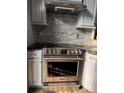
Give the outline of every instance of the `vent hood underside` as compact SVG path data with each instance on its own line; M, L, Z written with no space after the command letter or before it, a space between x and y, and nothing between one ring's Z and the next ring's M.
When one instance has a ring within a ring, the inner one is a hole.
M76 15L86 8L87 7L83 5L82 2L67 2L69 0L66 0L66 2L65 1L65 0L63 2L63 0L55 2L53 1L45 2L46 5L47 13L63 14L67 14ZM75 0L71 0L73 1Z

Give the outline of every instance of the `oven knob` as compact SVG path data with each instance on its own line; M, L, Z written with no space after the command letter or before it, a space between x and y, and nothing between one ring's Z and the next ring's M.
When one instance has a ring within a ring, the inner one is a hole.
M79 49L79 54L82 55L82 51L80 50Z
M44 48L44 54L47 54L47 50L48 49Z
M55 53L60 54L60 51L58 50L55 51L57 52Z
M54 48L52 51L53 54L56 54L56 50Z
M58 54L59 54L59 50L55 50L55 53Z
M67 55L71 54L70 53L69 49L68 51L67 49Z
M76 52L73 50L71 50L71 54L74 54Z
M78 50L76 48L75 50L75 54L78 54Z
M48 49L48 54L51 54L52 53L51 49Z

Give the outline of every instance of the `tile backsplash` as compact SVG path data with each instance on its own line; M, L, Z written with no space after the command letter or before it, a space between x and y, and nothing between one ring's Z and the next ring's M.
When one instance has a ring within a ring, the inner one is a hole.
M37 32L37 37L36 41L42 43L59 43L74 44L81 45L86 43L89 38L91 38L92 32L93 31L86 31L75 29L77 16L72 15L68 15L52 14L48 14L47 16L47 20L48 26L44 29L36 29L39 30L35 32ZM86 29L89 30L91 29Z

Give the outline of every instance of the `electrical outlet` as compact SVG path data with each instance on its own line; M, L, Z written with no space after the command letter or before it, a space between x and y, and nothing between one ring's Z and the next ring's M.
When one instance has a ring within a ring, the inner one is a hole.
M76 34L76 38L79 38L79 34Z

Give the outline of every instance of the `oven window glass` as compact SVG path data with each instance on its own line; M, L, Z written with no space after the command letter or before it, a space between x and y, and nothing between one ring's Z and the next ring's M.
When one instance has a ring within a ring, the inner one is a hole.
M49 77L58 76L76 76L77 72L77 70L78 62L48 62L48 75Z

